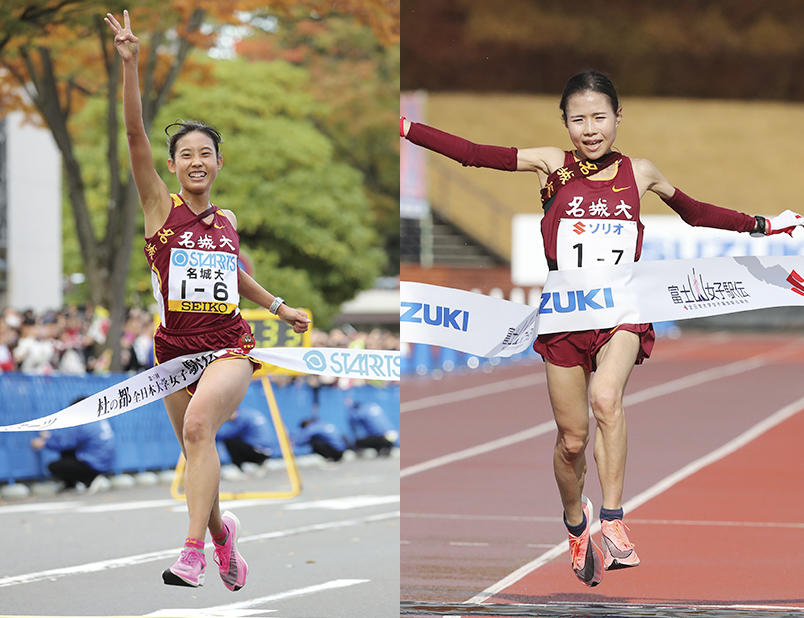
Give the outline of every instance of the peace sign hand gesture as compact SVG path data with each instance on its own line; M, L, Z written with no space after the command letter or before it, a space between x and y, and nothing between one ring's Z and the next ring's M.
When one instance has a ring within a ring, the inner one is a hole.
M108 13L104 20L110 27L114 33L114 45L122 60L125 61L137 58L138 52L138 38L133 35L130 24L130 20L128 10L123 11L124 26L122 26L111 13Z

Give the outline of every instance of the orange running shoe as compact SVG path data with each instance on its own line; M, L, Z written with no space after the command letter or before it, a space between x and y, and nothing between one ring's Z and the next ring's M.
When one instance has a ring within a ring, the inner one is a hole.
M633 544L629 539L626 533L627 527L622 520L617 520L605 521L601 521L602 543L604 551L604 569L611 570L638 566L640 562Z
M590 587L597 586L601 582L603 567L603 559L601 551L594 543L590 535L591 519L593 508L588 497L582 496L582 506L586 521L586 526L583 532L577 537L569 534L571 565L573 571L581 582Z

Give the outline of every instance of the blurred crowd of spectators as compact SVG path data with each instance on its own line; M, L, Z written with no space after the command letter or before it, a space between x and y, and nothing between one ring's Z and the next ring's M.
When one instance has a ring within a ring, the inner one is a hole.
M107 372L110 366L111 352L106 345L109 322L108 312L101 308L68 306L59 311L36 313L31 310L19 311L9 308L4 309L0 321L0 373L17 371L40 375L56 374L75 375ZM136 372L153 366L153 343L154 321L153 315L144 309L132 308L128 313L121 340L123 371ZM313 330L312 347L357 347L369 349L399 349L399 336L387 330L377 328L364 332L348 326L326 331Z

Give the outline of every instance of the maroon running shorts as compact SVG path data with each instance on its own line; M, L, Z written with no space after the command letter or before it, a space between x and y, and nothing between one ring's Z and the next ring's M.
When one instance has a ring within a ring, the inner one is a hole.
M565 367L582 366L586 371L591 372L595 371L597 367L596 357L601 347L609 341L615 332L619 330L636 333L641 341L635 364L640 364L650 356L655 340L655 335L652 324L622 324L612 329L602 330L590 330L556 333L540 335L533 344L533 349L542 356L545 361L555 365Z
M154 334L154 353L157 365L177 357L198 352L215 351L229 348L227 352L216 360L231 358L246 358L248 349L252 349L254 340L249 324L239 315L230 325L211 329L177 330L166 329L161 324ZM189 394L194 394L197 382L186 387ZM252 360L252 368L254 372L261 366L259 362ZM242 347L246 343L246 350Z

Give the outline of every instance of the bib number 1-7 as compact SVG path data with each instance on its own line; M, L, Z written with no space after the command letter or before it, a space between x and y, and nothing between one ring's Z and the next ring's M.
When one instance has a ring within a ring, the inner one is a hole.
M559 270L567 270L599 265L614 265L633 262L636 253L637 225L635 221L588 219L562 219L559 224L557 239L557 261Z

